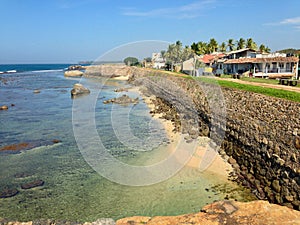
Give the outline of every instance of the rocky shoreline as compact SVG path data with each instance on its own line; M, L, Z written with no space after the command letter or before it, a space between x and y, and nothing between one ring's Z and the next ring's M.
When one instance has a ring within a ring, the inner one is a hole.
M239 183L252 189L259 199L263 199L298 210L300 210L300 163L300 119L298 115L299 103L235 89L222 88L219 96L214 95L206 96L205 91L214 88L213 84L204 83L200 84L193 79L189 79L176 75L169 76L168 72L134 67L127 67L121 73L119 66L115 71L113 66L106 66L103 75L108 76L112 74L121 76L129 74L129 82L144 88L144 94L154 95L162 100L170 108L176 109L177 115L165 112L165 118L173 120L177 131L181 125L181 132L190 134L191 139L197 135L210 137L215 142L221 145L219 152L223 157L227 157L235 170L233 176ZM219 106L212 106L208 104L207 98L223 98L224 106L226 110L225 117L218 111L213 114L213 110Z

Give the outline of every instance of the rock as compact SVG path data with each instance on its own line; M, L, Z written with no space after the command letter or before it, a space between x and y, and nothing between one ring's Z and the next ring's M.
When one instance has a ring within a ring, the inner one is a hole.
M8 110L8 106L6 105L4 105L0 107L0 110Z
M235 159L231 157L229 157L228 162L229 163L232 165L235 165L237 163Z
M1 152L6 153L12 153L14 154L19 153L22 151L29 150L37 147L44 146L52 145L58 143L62 141L55 139L51 141L46 141L42 140L38 141L33 141L23 142L15 144L7 145L0 148L0 154Z
M125 88L118 88L120 89L115 89L114 92L127 92L129 90Z
M40 90L37 89L32 92L35 94L41 93L40 92Z
M67 70L69 71L65 71L64 76L67 77L79 77L83 76L84 73L82 71L76 70Z
M248 224L255 225L268 224L279 225L286 224L284 225L300 224L300 212L289 208L288 207L271 204L265 201L256 201L244 203L231 201L221 201L210 204L204 207L199 213L176 216L167 216L145 217L138 216L136 217L131 217L118 220L116 224L121 225L141 224L154 225L160 224L160 225L183 224L199 224L212 225L235 224L244 225Z
M44 185L44 181L42 180L37 180L24 184L22 184L21 187L23 189L30 189L35 187L42 186Z
M79 65L72 65L68 67L68 70L82 70L85 68L83 66Z
M12 197L18 194L20 192L16 189L6 189L0 192L0 198L7 198Z
M62 140L55 139L52 140L52 141L54 144L62 142L60 141Z
M82 85L83 84L76 83L78 84L74 84L73 89L71 91L71 96L74 97L80 95L89 94L90 92L90 90Z
M300 137L298 136L296 136L295 139L294 144L297 149L300 149Z
M278 193L280 192L281 188L280 184L278 180L273 180L272 184L272 188Z
M124 105L133 104L137 104L139 101L138 97L136 98L130 98L130 97L126 95L122 95L121 97L103 101L104 104L108 104L111 103Z

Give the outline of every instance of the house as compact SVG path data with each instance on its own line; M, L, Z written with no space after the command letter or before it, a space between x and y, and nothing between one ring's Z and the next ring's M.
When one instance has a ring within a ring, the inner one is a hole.
M299 57L289 56L285 54L281 53L263 54L250 49L242 49L236 51L230 52L222 63L224 64L224 72L228 74L241 74L248 71L250 75L254 77L275 78L280 78L285 77L289 78L294 77L298 78L298 67Z
M219 59L225 56L225 54L221 53L211 53L213 54L208 54L200 56L194 56L194 58L192 58L183 62L183 66L182 70L184 73L196 76L203 75L207 75L212 74L215 69L217 69L213 67L217 64L214 63ZM203 65L199 67L199 65Z
M152 53L152 67L156 69L160 69L165 67L165 63L166 63L164 58L162 57L161 53Z

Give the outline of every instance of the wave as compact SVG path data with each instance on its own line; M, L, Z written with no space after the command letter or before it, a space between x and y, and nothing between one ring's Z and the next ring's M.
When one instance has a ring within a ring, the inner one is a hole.
M65 70L63 69L50 69L48 70L42 70L28 71L27 72L39 73L50 72L60 72Z
M16 73L18 71L16 70L9 70L4 73Z

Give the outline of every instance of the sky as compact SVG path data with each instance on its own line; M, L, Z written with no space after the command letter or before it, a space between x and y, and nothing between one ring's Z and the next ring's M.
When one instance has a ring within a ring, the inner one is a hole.
M179 40L185 45L190 45L194 42L203 41L208 42L210 38L214 38L220 43L231 38L237 40L242 37L246 39L251 37L259 45L263 43L273 51L288 48L300 49L300 0L177 0L153 0L149 1L141 0L122 1L116 0L0 0L0 64L31 63L74 63L84 60L95 60L105 56L107 52L124 52L120 54L110 54L115 55L112 59L121 60L117 58L126 56L125 51L131 56L142 57L147 57L151 49L155 51L169 43L173 43ZM135 53L143 49L149 49L143 53Z

